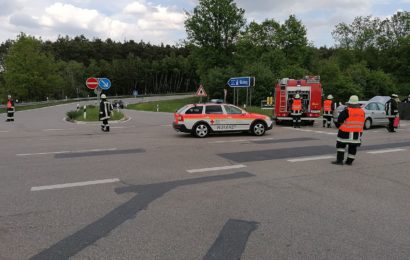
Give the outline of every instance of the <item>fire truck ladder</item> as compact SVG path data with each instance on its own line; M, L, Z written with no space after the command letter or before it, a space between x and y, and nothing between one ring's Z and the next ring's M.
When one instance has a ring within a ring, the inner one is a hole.
M281 89L280 92L280 101L279 99L280 110L281 112L285 112L286 110L287 103L286 94L286 89Z

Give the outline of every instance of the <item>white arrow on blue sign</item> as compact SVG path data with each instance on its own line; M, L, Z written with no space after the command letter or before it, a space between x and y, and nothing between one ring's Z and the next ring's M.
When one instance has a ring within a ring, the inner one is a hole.
M254 86L255 82L255 78L253 77L235 77L237 78L232 78L228 80L228 86L233 87L241 87L245 88L249 87Z
M107 78L99 78L98 80L98 84L100 88L104 90L108 90L111 86L111 83L109 79Z

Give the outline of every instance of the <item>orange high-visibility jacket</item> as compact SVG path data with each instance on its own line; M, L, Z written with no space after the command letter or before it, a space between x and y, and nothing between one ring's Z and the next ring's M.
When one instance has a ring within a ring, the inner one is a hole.
M292 111L301 111L302 109L302 104L300 99L294 99L292 105Z
M343 131L344 132L355 132L362 133L365 120L365 113L362 108L348 108L348 112L349 116L345 121L340 127L339 130Z
M332 109L332 100L325 100L324 103L324 111L326 112L330 112Z

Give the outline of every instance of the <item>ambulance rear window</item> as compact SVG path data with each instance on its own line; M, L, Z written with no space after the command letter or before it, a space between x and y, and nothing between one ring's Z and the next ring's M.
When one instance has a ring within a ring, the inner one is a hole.
M185 113L186 114L202 114L203 108L203 106L194 106L196 107L192 107L188 109Z

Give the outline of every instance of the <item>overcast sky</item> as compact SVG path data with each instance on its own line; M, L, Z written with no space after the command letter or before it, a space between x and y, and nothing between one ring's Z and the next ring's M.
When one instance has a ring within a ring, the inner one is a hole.
M45 39L55 40L59 35L64 35L74 36L82 34L89 38L95 37L104 39L109 38L119 41L128 40L143 41L158 44L162 42L168 44L175 44L186 37L184 26L184 10L190 11L197 5L198 0L59 0L0 0L0 42L14 38L21 32ZM333 46L334 42L331 33L335 25L341 22L351 23L354 17L371 15L384 18L392 15L398 11L410 11L410 0L259 0L236 0L236 3L246 11L247 22L254 20L259 22L270 17L282 23L291 14L295 14L303 23L307 27L309 40L316 46Z

